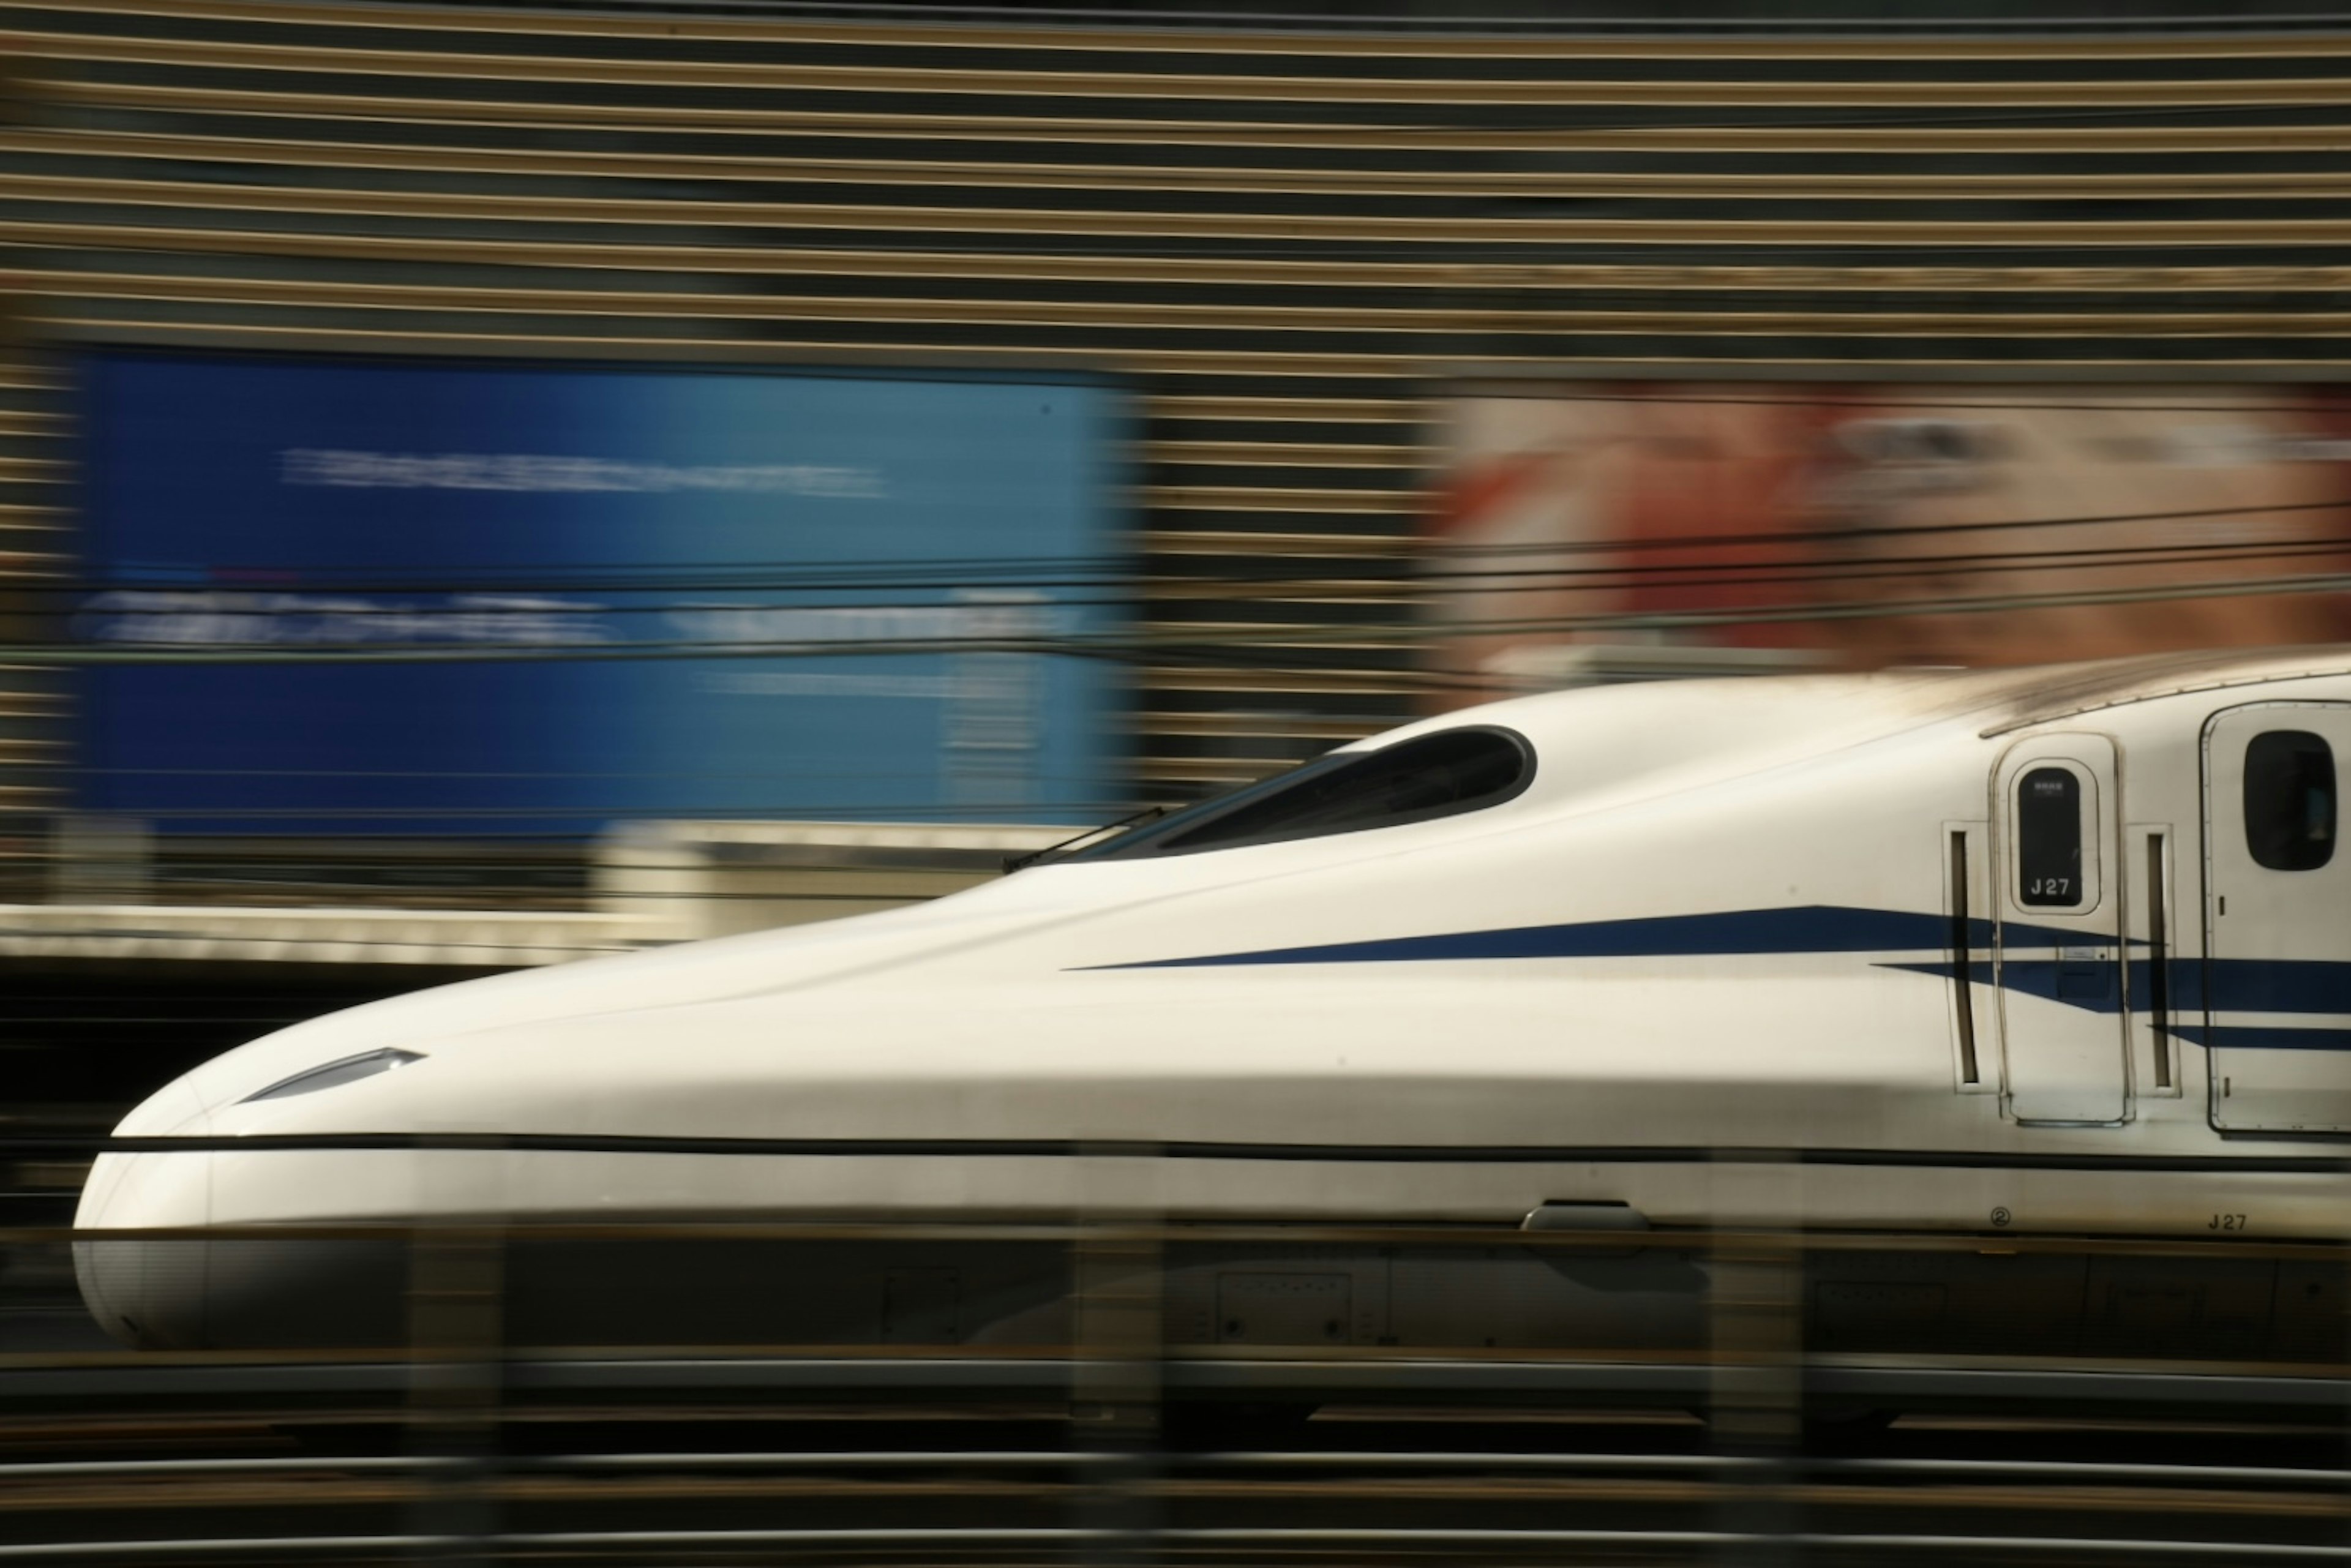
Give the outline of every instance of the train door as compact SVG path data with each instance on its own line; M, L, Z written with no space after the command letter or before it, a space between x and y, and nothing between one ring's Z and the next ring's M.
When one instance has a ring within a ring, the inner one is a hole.
M2207 723L2203 751L2207 883L2204 1044L2210 1049L2211 1124L2220 1130L2351 1133L2351 856L2337 852L2337 773L2351 747L2351 705L2271 703L2225 709Z
M2104 736L2064 735L2022 740L2003 757L1994 777L1995 819L2000 826L1995 952L2010 1113L2020 1122L2098 1124L2120 1122L2127 1113L2121 896L2114 826L2118 821L2114 745Z

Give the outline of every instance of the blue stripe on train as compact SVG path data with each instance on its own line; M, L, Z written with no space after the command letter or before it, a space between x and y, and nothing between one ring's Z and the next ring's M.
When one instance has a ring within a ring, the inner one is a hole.
M2192 1043L2227 1049L2351 1051L2351 1029L2225 1025L2211 1029L2201 1025L2178 1025L2168 1031Z
M1945 950L1951 923L1941 915L1844 906L1804 906L1475 931L1269 949L1102 966L1113 969L1554 957L1677 956ZM2035 926L2010 926L2011 942L2047 945L2085 940L2080 935ZM1970 942L1988 947L1993 939L1990 920L1970 921Z
M1948 951L1949 917L1909 912L1817 905L1461 932L1255 950L1102 966L1105 970L1551 958L1656 957ZM2168 1004L2179 1014L2220 1011L2351 1015L2351 962L2188 958L2167 962ZM2113 965L2012 956L2001 966L1998 982L2003 988L2098 1012L2119 1013L2125 998ZM2351 1050L2351 1030L2224 1026L2216 1032L2181 1024L2171 1031L2193 1041L2247 1048ZM2095 945L2091 934L2012 924L2003 932L2011 951ZM2151 1006L2152 962L2135 956L2127 965L2130 1006L2143 1011ZM1949 978L1957 967L1947 959L1882 964L1878 967ZM1991 921L1970 921L1970 945L1988 949L1995 938ZM1970 965L1976 984L1995 984L1992 964L1983 959Z
M2175 1013L2249 1012L2351 1015L2351 963L2318 960L2179 958L2167 962L2168 1009ZM2103 1012L2120 1012L2124 1001L2110 965L2074 966L2053 960L2011 958L2002 966L1998 983L2006 989ZM2153 962L2141 956L2128 963L2130 1007L2136 1012L2152 1008ZM1955 967L1950 962L1889 963L1879 967L1949 977ZM1972 978L1977 984L1994 985L1991 963L1980 959L1970 966Z

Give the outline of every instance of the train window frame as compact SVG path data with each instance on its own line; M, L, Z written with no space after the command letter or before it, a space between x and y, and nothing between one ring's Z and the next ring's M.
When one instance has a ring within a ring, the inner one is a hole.
M2004 819L2005 906L2027 917L2085 915L2096 911L2104 898L2104 808L2097 772L2079 758L2058 752L2038 751L2015 759L2006 769ZM2033 862L2025 841L2027 816L2022 792L2027 780L2048 770L2064 773L2073 779L2079 850L2074 879L2079 884L2072 900L2062 903L2032 896L2028 883Z
M1495 808L1525 794L1540 766L1535 747L1518 730L1493 725L1449 726L1374 748L1337 750L1279 774L1138 827L1063 858L1071 862L1099 862L1191 854L1341 836L1446 819ZM1468 796L1363 821L1329 825L1310 818L1231 837L1215 836L1211 831L1234 818L1252 814L1289 796L1353 773L1369 779L1377 768L1394 764L1401 753L1431 749L1473 737L1501 743L1516 758L1516 770L1504 785Z
M2247 854L2262 870L2294 874L2321 870L2332 862L2341 821L2340 776L2332 747L2325 737L2310 730L2282 728L2263 730L2248 738L2241 768L2241 816ZM2283 752L2292 746L2306 759L2314 747L2325 770L2325 821L2323 833L2310 833L2311 812L2307 770L2287 771L2261 754ZM2287 814L2301 818L2303 844L2317 846L2316 852L2292 852L2295 834L2276 832L2282 816L2274 810L2283 789L2290 785L2301 795L2298 810Z

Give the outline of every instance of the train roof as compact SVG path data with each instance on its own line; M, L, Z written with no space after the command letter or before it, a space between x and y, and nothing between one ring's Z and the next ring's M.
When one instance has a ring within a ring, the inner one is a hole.
M1546 800L1622 788L1689 767L1744 771L1771 758L1783 759L1935 727L1991 738L2040 724L2169 696L2314 677L2351 676L2351 647L2335 646L2191 653L2083 663L1974 670L1938 669L1631 683L1534 695L1436 716L1338 749L1374 749L1462 725L1495 725L1524 735L1544 758Z
M1714 712L1740 729L1740 716L1759 720L1761 708L1777 709L1782 722L1804 707L1888 731L1938 722L1970 722L1988 737L2065 717L2173 695L2314 677L2351 676L2351 646L2328 645L2262 650L2206 651L2077 663L1982 669L1900 669L1867 674L1779 675L1635 683L1540 694L1433 718L1356 745L1379 745L1459 722L1468 715L1499 724L1523 724L1532 733L1562 724L1583 731L1595 716L1595 698L1610 706L1632 705L1643 711L1642 722Z
M2294 679L2351 674L2351 647L2329 645L2252 651L2200 652L1983 673L1994 686L1986 706L1999 710L1981 733L1994 736L2041 723L2155 698Z
M2077 715L2178 695L2333 674L2351 674L2351 650L2339 646L2304 646L2300 649L2231 649L2187 653L2150 653L2141 658L2109 658L2070 665L2032 665L2015 670L1983 670L1971 678L1981 681L1986 735L1995 736Z

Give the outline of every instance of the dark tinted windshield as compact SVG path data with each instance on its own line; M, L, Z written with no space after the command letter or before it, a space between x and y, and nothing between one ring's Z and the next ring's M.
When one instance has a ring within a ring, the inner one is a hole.
M1535 774L1535 755L1522 737L1498 727L1474 727L1441 731L1372 751L1335 753L1253 786L1121 835L1071 858L1099 860L1186 852L1362 831L1452 815L1499 803L1521 792Z

